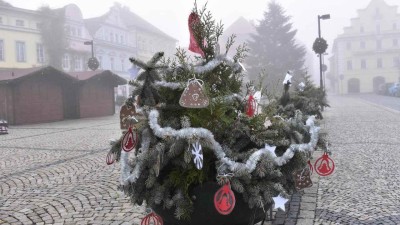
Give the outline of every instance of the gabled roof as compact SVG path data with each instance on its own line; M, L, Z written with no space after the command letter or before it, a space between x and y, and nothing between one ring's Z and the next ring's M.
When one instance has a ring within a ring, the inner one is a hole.
M114 82L115 86L118 85L122 85L127 84L127 80L126 80L123 78L122 78L116 74L111 72L110 70L98 70L96 71L89 71L73 72L69 73L70 76L80 81L89 81L97 79L101 79L104 78L109 79Z
M43 66L45 67L24 68L4 68L0 69L0 83L11 83L19 81L27 78L30 77L38 75L57 75L61 77L62 78L70 80L76 80L66 73L62 71L58 70L53 67L49 66Z
M107 14L97 17L86 19L84 19L84 23L89 32L92 36L94 36L96 32L101 26L101 25L106 19L108 14Z
M243 17L239 17L236 21L229 26L224 32L224 34L228 34L229 36L232 34L240 35L241 34L247 34L256 33L256 30L254 25Z
M163 37L169 39L173 41L177 41L178 40L168 35L159 29L136 14L131 11L130 10L130 9L126 7L114 6L115 7L119 7L118 9L120 13L120 15L122 19L129 29L130 28L134 28L149 32ZM102 16L86 19L84 21L87 28L92 35L94 35L96 31L100 28L102 23L104 23L110 13L112 9L110 9L110 11L103 15Z
M159 29L136 14L131 11L127 8L123 8L121 11L121 17L126 23L128 27L133 27L146 31L153 33L157 35L162 36L173 41L177 41L178 40L168 35Z

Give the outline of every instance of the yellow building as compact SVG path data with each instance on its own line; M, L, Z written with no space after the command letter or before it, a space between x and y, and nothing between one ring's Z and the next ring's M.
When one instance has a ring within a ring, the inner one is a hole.
M400 14L397 13L397 6L390 6L383 0L372 0L365 9L358 10L358 17L351 19L351 26L344 28L344 32L335 39L332 52L333 56L329 59L330 63L330 71L328 77L330 79L331 87L338 93L344 94L351 93L358 93L377 92L381 84L396 82L400 80L400 66L399 62L400 52Z
M6 3L0 3L0 10L0 68L27 68L41 66L45 63L45 54L41 40L40 30L39 32L40 18L37 11L23 9L14 7Z

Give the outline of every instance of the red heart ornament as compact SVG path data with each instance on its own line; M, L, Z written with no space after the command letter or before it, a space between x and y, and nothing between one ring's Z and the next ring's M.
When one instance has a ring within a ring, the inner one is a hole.
M151 212L151 213L144 217L141 222L141 225L163 225L163 221L161 217L155 213L153 212Z
M224 185L215 193L214 198L214 204L216 209L219 213L223 215L227 215L231 213L234 209L236 200L235 201L235 196L231 188L229 183L227 183Z
M122 149L127 152L128 152L134 149L137 143L137 138L138 140L137 134L135 131L134 133L132 127L129 127L128 131L124 134L124 136L122 140Z
M334 161L330 158L329 157L328 153L325 152L318 160L317 159L314 165L315 171L321 176L327 176L333 173L335 166Z

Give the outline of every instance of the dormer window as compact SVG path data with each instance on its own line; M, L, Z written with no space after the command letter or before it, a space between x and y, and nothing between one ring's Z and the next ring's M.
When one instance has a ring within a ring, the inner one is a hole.
M16 20L16 26L18 26L23 27L24 25L24 21L22 20Z

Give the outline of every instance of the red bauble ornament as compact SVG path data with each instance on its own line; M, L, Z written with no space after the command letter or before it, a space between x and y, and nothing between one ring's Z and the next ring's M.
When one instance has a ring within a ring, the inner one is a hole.
M321 176L327 176L333 173L335 166L334 161L330 158L329 157L328 153L325 152L318 160L317 159L314 165L315 171Z
M113 152L109 152L107 155L106 160L107 165L110 165L114 163L115 161L115 154Z
M231 188L229 183L228 183L224 185L215 193L214 198L214 204L216 209L219 213L223 215L227 215L231 213L234 209L236 200L235 201L235 196Z
M255 100L253 96L254 95L250 95L247 102L246 109L245 108L246 112L246 113L249 117L253 117L255 113L257 105Z
M153 212L151 212L151 213L144 217L141 222L141 225L163 225L163 221L161 217L155 213Z
M190 42L189 47L188 49L193 52L201 54L202 57L205 57L204 53L197 42L195 36L194 38L193 28L201 23L199 16L194 12L193 12L189 15L188 22L189 29L190 35Z
M137 143L137 138L138 140L137 133L135 132L133 132L131 125L128 130L125 134L122 140L121 146L122 144L122 149L127 152L128 152L135 148L135 147Z

